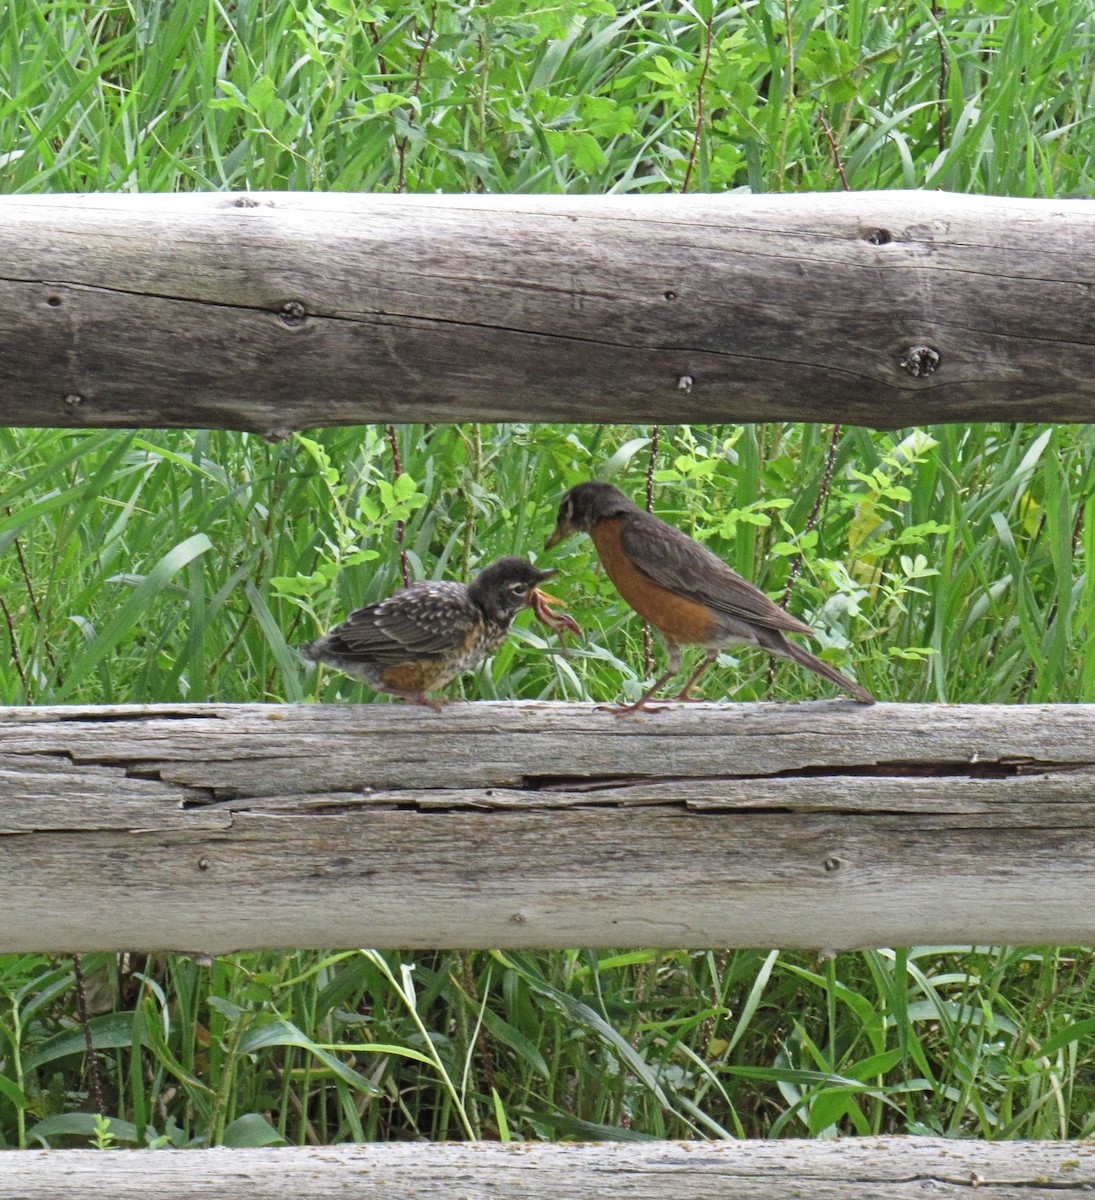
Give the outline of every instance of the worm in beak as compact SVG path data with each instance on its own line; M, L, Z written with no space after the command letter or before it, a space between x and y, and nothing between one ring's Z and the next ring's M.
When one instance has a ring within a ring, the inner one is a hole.
M566 646L564 631L572 632L577 637L582 637L582 630L575 620L567 614L555 612L549 605L555 604L565 607L565 603L560 599L537 588L532 591L532 605L535 617L556 632L564 651Z

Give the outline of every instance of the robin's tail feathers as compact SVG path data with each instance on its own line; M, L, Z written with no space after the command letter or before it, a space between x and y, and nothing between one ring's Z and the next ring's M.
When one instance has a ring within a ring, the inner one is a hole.
M796 643L783 638L783 646L776 652L807 668L831 682L853 697L857 701L864 704L873 704L877 702L875 697L861 686L848 678L835 668Z

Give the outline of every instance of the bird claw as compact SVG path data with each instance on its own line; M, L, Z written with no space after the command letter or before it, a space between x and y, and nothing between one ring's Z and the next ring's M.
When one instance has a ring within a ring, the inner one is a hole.
M618 717L642 711L644 712L657 713L663 711L667 707L665 703L651 704L644 699L625 706L603 704L595 706L595 710L608 712Z
M448 704L454 702L452 698L445 697L434 699L421 694L397 694L397 698L404 703L428 707L434 711L440 712Z

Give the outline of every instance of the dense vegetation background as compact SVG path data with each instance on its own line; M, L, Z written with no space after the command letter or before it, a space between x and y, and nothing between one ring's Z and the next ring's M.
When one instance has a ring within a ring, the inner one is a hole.
M1090 0L956 0L687 2L375 0L13 0L0 8L0 188L8 192L209 189L580 191L778 190L925 187L1031 196L1083 196L1091 189L1095 11ZM74 961L34 955L0 957L0 1137L7 1143L245 1144L384 1138L788 1135L888 1131L1012 1138L1095 1133L1095 984L1088 950L940 946L846 954L823 962L780 952L249 954L220 959L86 955L82 967L97 1056L85 1056ZM332 429L278 443L223 433L0 431L0 703L372 699L359 685L302 670L290 648L354 606L388 593L400 580L399 522L412 575L461 577L502 553L538 551L563 487L598 474L640 496L651 464L651 428L500 425ZM898 434L774 425L661 428L652 467L656 510L696 535L822 631L825 654L887 700L1095 701L1093 430L1028 426L933 427ZM557 560L587 641L567 658L526 619L513 641L464 686L467 696L607 699L636 694L649 670L640 627L596 570L588 541L576 539ZM724 656L706 689L714 698L807 698L825 693L813 676L746 654Z

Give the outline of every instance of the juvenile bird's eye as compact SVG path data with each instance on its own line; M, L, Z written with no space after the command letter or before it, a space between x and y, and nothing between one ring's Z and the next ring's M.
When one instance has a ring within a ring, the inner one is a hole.
M527 589L527 585L520 582L515 582L510 585L511 592L515 595L524 595Z

